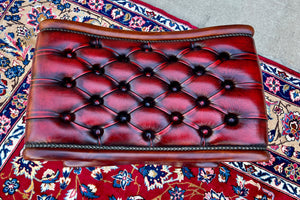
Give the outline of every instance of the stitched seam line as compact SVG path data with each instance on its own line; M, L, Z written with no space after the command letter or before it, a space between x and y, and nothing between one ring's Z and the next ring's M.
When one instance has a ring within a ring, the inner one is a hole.
M216 35L210 36L206 36L194 38L178 39L160 40L150 40L136 39L120 38L107 36L99 35L83 32L65 29L55 28L46 28L41 31L41 32L48 31L58 31L72 33L80 34L85 35L90 37L94 37L104 39L118 40L122 40L138 42L178 42L193 41L191 42L204 40L211 39L228 37L244 36L248 37L252 37L252 35L247 33L235 33Z
M57 148L66 149L76 149L97 150L105 150L109 151L113 150L130 151L192 151L219 150L244 150L265 151L266 149L266 145L248 145L240 146L242 145L228 146L192 146L170 147L152 147L130 146L104 146L92 145L70 144L48 143L39 143L31 142L25 144L26 149L27 148L46 148L59 149Z

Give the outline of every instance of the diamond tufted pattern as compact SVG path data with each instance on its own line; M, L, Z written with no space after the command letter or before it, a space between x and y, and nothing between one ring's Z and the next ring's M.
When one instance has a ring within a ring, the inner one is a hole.
M203 151L218 146L231 151L234 147L239 149L259 151L266 145L266 119L260 72L250 27L239 28L241 32L231 33L216 32L215 34L198 31L178 35L153 33L139 36L135 35L129 37L130 31L117 31L73 23L52 20L41 25L33 66L33 73L27 117L26 141L27 145L25 156L35 158L86 160L77 156L73 157L34 155L32 149L51 149L55 143L54 149L83 149L82 152L100 147L96 152L104 152L106 147L122 148L126 151L130 148L150 147L146 151L153 151L157 147L162 147L162 151L177 151L182 147L209 147ZM266 154L257 157L258 161L266 158ZM67 148L64 144L71 145Z

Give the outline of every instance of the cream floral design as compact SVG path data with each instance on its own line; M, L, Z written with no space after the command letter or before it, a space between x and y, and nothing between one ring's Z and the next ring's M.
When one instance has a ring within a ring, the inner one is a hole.
M16 176L20 176L23 175L27 178L32 179L34 178L38 170L40 170L42 167L42 165L40 161L36 161L26 160L22 158L24 157L16 156L13 160L12 164L14 169L14 173Z

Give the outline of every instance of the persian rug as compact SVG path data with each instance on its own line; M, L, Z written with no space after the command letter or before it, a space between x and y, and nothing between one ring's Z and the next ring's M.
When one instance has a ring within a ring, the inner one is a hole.
M222 163L216 168L191 168L187 167L177 168L165 165L139 165L105 166L81 168L75 168L63 167L62 162L46 162L23 160L22 153L24 142L25 114L31 77L31 65L37 33L39 32L39 24L42 20L51 18L64 19L94 24L106 27L139 31L178 31L196 28L189 23L176 18L158 9L139 1L117 0L13 0L0 0L0 137L0 199L7 200L31 199L46 200L104 199L109 200L133 200L152 199L161 200L170 199L174 200L193 199L218 200L278 200L300 199L300 149L299 145L300 133L300 74L263 57L260 57L267 106L269 151L272 158L267 162L232 162Z

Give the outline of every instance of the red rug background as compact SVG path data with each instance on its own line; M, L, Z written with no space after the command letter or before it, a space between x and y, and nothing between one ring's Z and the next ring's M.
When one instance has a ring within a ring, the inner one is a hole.
M0 154L0 198L5 199L31 199L44 200L67 199L107 199L111 200L130 199L134 200L143 199L167 199L180 200L184 199L231 200L251 199L255 200L280 199L300 199L300 149L299 145L300 125L300 74L260 55L269 121L269 145L268 149L271 155L270 161L261 163L222 163L216 168L191 168L185 167L179 168L163 165L133 165L81 168L71 168L63 167L61 162L44 162L23 160L22 155L25 122L24 115L27 103L28 89L30 85L31 62L39 23L46 18L57 18L90 23L113 28L141 31L176 31L192 29L196 27L161 10L137 0L133 1L121 0L112 1L106 0L30 0L26 1L12 0L0 0L0 106L1 110L0 119L0 133L1 137Z

